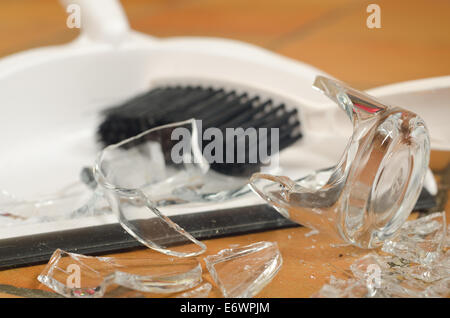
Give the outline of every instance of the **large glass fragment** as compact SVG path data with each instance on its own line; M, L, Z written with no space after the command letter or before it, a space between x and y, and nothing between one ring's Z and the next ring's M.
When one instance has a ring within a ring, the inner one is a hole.
M122 227L140 242L148 247L169 255L181 257L187 257L202 254L207 247L188 233L170 218L170 214L164 213L160 206L192 201L193 196L199 198L204 194L205 186L205 176L209 169L209 165L202 156L198 143L198 129L194 120L168 125L155 128L120 143L106 147L99 155L94 168L94 174L97 182L104 192Z
M66 297L89 298L103 297L107 292L111 295L121 287L130 290L148 293L171 293L180 292L194 287L202 281L202 272L201 265L195 260L161 257L149 258L127 258L93 257L72 253L57 249L52 256L47 266L38 277L39 281L56 292Z
M249 298L254 296L259 292L270 282L280 269L282 264L282 259L281 254L276 243L270 242L259 242L247 246L239 247L234 247L222 250L218 254L209 256L204 259L207 267L212 277L220 289L224 297L235 298Z
M295 222L334 236L339 243L345 242L364 248L375 248L382 245L385 240L390 239L408 218L419 196L428 166L430 149L428 132L424 122L419 116L404 109L386 105L372 97L345 84L319 75L313 85L331 99L342 109L353 124L353 133L341 158L335 166L320 170L299 180L294 180L286 176L279 176L262 173L253 174L250 181L251 189L284 216Z

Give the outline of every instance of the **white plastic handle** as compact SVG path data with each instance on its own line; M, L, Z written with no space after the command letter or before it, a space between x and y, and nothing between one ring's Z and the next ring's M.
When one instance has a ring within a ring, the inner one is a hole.
M119 0L60 0L61 4L66 10L71 5L77 5L79 9L81 24L82 36L88 37L91 41L104 42L116 45L123 41L129 33L130 29L128 20Z

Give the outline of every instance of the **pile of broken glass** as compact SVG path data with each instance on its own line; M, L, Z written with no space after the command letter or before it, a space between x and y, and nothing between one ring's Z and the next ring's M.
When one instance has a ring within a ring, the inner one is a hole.
M350 267L353 277L346 280L331 276L329 283L323 286L313 297L337 298L352 298L371 297L380 298L391 297L414 298L427 298L450 297L450 227L447 229L445 211L428 215L405 223L395 238L385 241L380 252L372 252L355 261Z
M346 280L330 277L329 283L323 286L313 297L357 298L362 297L450 297L450 227L447 228L445 212L428 215L405 223L394 238L386 240L380 251L373 251L359 259L350 266L353 277ZM118 258L85 256L57 250L52 257L43 272L39 275L38 280L59 294L66 297L148 297L149 293L157 297L178 297L189 298L208 297L213 287L209 282L204 282L202 276L202 266L196 258L180 258L159 254L160 258ZM214 283L225 298L254 297L275 277L282 265L282 258L276 243L270 242L260 242L245 246L232 246L203 259Z

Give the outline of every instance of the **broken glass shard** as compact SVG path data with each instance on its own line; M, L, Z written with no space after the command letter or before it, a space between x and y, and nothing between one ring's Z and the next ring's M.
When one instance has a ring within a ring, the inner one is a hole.
M330 277L329 283L324 285L321 290L312 296L314 298L360 298L365 297L369 292L365 283L356 279L347 279L349 280L338 279L332 275Z
M412 266L408 271L408 275L416 279L431 283L441 279L444 277L450 277L450 267L441 265L440 264L436 264L431 266L424 265L420 265Z
M201 254L206 250L206 246L177 224L171 217L178 208L175 204L189 202L189 198L176 195L178 190L189 196L190 191L180 191L186 188L193 190L199 187L198 183L209 169L209 165L200 154L197 140L198 128L193 120L157 127L120 143L108 146L100 153L94 167L94 176L122 227L137 240L148 247L168 255L183 257L188 257ZM185 156L174 161L172 149L179 143L170 137L180 131L184 132L191 137L186 140L189 151ZM166 205L172 205L172 210L168 207L163 209Z
M319 234L319 231L316 229L311 229L311 230L303 235L306 237L310 237L310 236Z
M359 279L367 279L369 275L379 275L380 278L384 279L398 275L403 274L411 265L410 261L394 256L390 256L379 255L375 253L369 253L354 262L350 267L351 270L354 276Z
M210 283L206 283L192 290L188 291L185 292L178 296L176 297L179 298L207 298L212 289L212 285Z
M57 192L43 196L35 200L27 200L16 197L6 191L0 190L0 226L5 227L26 224L35 224L47 222L71 219L81 215L86 216L94 213L93 209L95 208L96 216L111 212L105 201L101 200L103 198L97 198L93 191L80 182L74 182Z
M411 221L405 223L394 238L385 241L382 248L383 251L414 262L427 265L436 261L442 254L446 238L446 225L445 212L435 213L428 216Z
M264 288L273 278L279 270L282 264L282 258L276 243L270 242L259 242L247 246L224 249L215 255L209 256L204 259L207 267L212 277L219 287L224 297L235 298L249 298L254 296Z
M57 249L52 256L46 267L38 277L39 281L56 292L66 297L85 298L94 298L101 297L120 286L136 291L152 293L171 293L180 292L194 287L201 282L202 269L199 263L194 260L169 258L158 256L154 258L131 258L93 257L76 254Z
M367 275L370 270L371 267L377 266L381 269L384 264L383 263L383 262L378 255L374 253L371 253L364 256L353 263L350 267L351 270L354 276L359 279L366 279Z
M383 279L381 284L381 288L376 292L381 294L379 297L402 298L419 298L424 297L423 293L425 286L422 284L406 278L404 277L398 276L397 279Z

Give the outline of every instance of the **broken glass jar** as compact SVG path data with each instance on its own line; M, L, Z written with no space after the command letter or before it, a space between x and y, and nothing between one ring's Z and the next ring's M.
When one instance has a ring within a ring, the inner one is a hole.
M300 180L294 181L287 177L258 173L253 175L250 182L252 190L286 217L298 223L332 235L337 239L364 248L373 248L379 246L386 240L392 237L407 219L417 200L423 184L429 160L430 144L428 131L423 120L412 112L396 107L387 106L364 93L351 88L340 82L319 76L313 85L339 105L353 124L353 134L339 162L332 168L321 170Z

